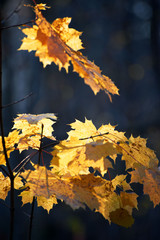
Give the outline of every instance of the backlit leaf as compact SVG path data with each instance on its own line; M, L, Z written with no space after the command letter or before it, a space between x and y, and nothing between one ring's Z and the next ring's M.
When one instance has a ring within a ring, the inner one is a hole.
M40 10L45 10L46 6L37 4L34 9L36 16L36 24L31 28L25 28L21 31L27 36L22 40L22 44L19 49L20 50L36 51L35 55L39 57L39 60L43 63L43 67L45 67L53 62L59 66L59 71L63 67L68 73L68 68L71 62L73 66L73 71L77 72L80 77L84 78L85 83L89 85L96 95L100 90L104 90L108 95L111 101L111 94L119 94L118 89L109 77L101 74L100 68L86 58L82 54L79 50L83 48L81 40L80 41L79 37L82 33L68 27L68 26L72 18L66 17L62 19L58 18L51 25L43 16Z

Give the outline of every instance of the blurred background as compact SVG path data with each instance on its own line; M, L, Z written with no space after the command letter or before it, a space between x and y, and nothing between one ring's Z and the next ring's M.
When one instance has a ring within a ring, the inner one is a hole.
M117 125L118 130L125 131L127 135L140 136L148 139L148 147L153 148L160 160L160 61L160 0L155 0L55 0L37 1L37 3L45 3L52 8L42 12L50 23L57 18L72 17L71 27L83 33L81 37L84 48L81 52L101 68L102 73L110 77L120 90L120 96L114 96L111 104L107 95L102 91L95 96L91 89L77 74L72 72L72 67L67 75L64 69L60 72L54 63L44 69L38 58L34 56L34 52L18 51L24 34L16 27L3 30L3 103L7 104L20 99L32 92L32 96L23 101L8 108L4 109L5 133L7 135L13 125L13 120L17 113L29 113L33 114L48 113L57 113L58 121L54 126L56 139L63 139L67 137L68 125L77 119L83 122L85 117L93 121L97 128L104 124ZM33 239L72 239L76 240L95 239L115 239L119 238L130 239L153 239L159 235L160 207L154 209L147 196L143 196L139 202L140 211L134 211L135 223L130 229L125 229L114 224L110 225L100 214L82 210L73 211L70 207L62 203L54 207L49 214L41 208L36 208L33 226ZM23 4L32 4L32 1L8 0L1 0L1 8L3 17L2 26L6 27L23 23L34 19L34 15L31 9L23 6ZM22 200L18 199L16 211L16 229L15 233L16 239L27 239L29 219L25 212L30 214L30 205L19 209ZM0 239L7 239L7 223L10 211L0 203Z

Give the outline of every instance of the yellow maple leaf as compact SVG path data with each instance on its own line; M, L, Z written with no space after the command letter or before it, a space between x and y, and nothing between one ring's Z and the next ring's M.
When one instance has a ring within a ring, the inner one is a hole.
M131 172L131 182L138 182L142 184L143 184L143 190L144 194L148 194L150 198L154 205L154 207L159 204L160 204L160 172L158 166L157 168L147 169L146 167L142 166L138 168L135 171Z
M66 202L68 204L74 209L76 209L80 207L85 208L86 205L92 210L99 212L110 222L110 213L120 208L121 204L124 209L129 212L126 206L132 207L132 208L136 206L136 204L132 203L132 200L127 200L121 197L115 193L116 186L115 182L113 187L112 181L106 180L98 176L94 176L94 174L82 175L66 178L60 177L55 173L54 169L48 170L44 167L39 166L35 166L35 171L27 170L20 175L26 180L26 186L27 190L24 190L20 195L22 199L23 204L27 203L32 202L34 196L36 197L38 202L38 206L41 206L49 211L52 205L57 203L55 199L59 199Z
M55 140L55 139L52 135L53 130L52 126L55 122L57 118L55 115L55 114L48 113L46 114L33 115L31 114L18 114L18 117L14 119L14 124L13 129L16 129L21 131L20 135L19 136L18 146L17 147L21 153L23 150L27 150L30 146L31 147L34 149L39 149L40 144L41 134L41 132L43 136L41 137L46 137L52 139L50 140ZM43 127L43 134L42 131L42 125Z
M72 129L68 134L68 138L55 146L53 152L52 151L53 158L51 162L51 166L55 168L57 167L57 171L60 171L62 175L69 174L72 176L80 174L89 174L89 167L93 167L96 170L100 171L103 175L107 172L108 168L112 168L112 163L105 157L109 156L111 157L119 153L116 148L116 142L118 142L120 137L125 141L126 139L123 133L115 131L113 126L109 125L103 126L98 129L93 125L92 121L85 119L84 123L77 120L71 124Z
M48 198L47 198L43 196L36 196L37 204L38 207L43 207L49 214L49 212L53 207L54 204L57 204L56 196L52 195ZM33 201L34 194L33 193L31 188L30 190L30 187L26 185L26 190L22 191L20 195L18 196L22 197L22 206L28 203L30 203L30 205Z
M34 9L36 16L36 24L31 28L26 28L21 31L27 36L22 40L22 44L19 49L20 50L36 51L35 55L39 57L40 61L43 63L43 67L45 67L53 62L59 66L59 71L63 67L68 73L68 68L71 62L73 66L73 71L77 72L80 77L84 78L85 83L89 85L96 95L100 90L104 90L108 95L111 101L111 94L119 94L118 89L109 77L101 74L100 68L86 58L82 54L79 50L83 48L81 40L80 41L79 37L82 33L68 27L71 20L71 18L66 17L62 19L58 18L51 24L44 18L40 10L45 10L46 6L37 4Z
M150 149L146 146L147 140L139 137L135 138L132 136L131 136L128 141L128 143L121 143L119 144L120 148L119 150L122 155L122 160L125 160L126 164L126 169L133 168L133 169L142 166L144 166L148 168L153 168L157 166L158 166L158 160L153 150Z
M7 196L9 191L10 191L10 181L9 177L5 177L0 171L0 199L1 199L5 200ZM17 189L21 188L23 185L22 181L20 180L23 180L19 177L16 177L14 181L14 188Z
M14 148L15 144L17 144L18 143L20 138L19 133L19 131L15 130L11 132L10 132L6 138L5 136L5 144L8 158L10 157L10 153L15 150L15 146ZM6 165L5 155L4 154L2 142L2 138L0 135L0 165Z
M43 197L45 196L38 196L37 199L37 203L38 207L40 206L47 210L48 214L49 212L53 207L53 205L57 204L57 201L55 196L53 195L52 195L48 198Z

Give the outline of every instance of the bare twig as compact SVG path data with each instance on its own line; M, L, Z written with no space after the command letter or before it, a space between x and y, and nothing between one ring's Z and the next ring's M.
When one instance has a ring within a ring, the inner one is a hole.
M9 15L2 19L2 23L6 22L7 21L12 17L14 13L18 13L20 10L24 1L25 0L20 0L17 6L16 7Z
M15 27L25 26L27 24L35 22L35 20L31 20L20 24L13 25L5 27L1 27L1 30L4 30L9 29Z
M15 101L9 104L3 105L2 108L6 108L21 102L30 97L33 93L31 93L27 95L21 99L17 101Z
M6 164L9 174L10 181L11 185L11 188L10 193L11 191L10 198L10 240L14 239L13 238L14 222L14 177L12 169L11 169L7 154L6 146L5 145L4 128L3 123L2 106L2 50L1 33L1 26L0 27L0 127L1 131L2 141L3 150L6 162ZM1 11L0 13L0 18L1 20ZM0 20L0 25L1 25L1 21Z
M29 232L29 238L27 239L31 240L32 229L33 221L34 208L35 204L35 195L33 198L31 212L30 219Z

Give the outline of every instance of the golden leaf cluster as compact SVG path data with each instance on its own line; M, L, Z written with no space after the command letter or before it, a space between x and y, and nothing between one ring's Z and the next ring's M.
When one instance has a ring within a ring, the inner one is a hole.
M135 138L132 136L128 139L123 132L115 131L115 126L109 125L103 125L97 129L91 121L86 119L83 123L77 120L70 125L71 129L68 133L68 138L57 143L50 152L52 156L50 163L49 170L45 165L45 161L41 166L39 161L36 165L30 160L33 170L26 170L15 172L17 188L21 189L22 204L32 203L34 196L37 200L37 205L42 207L49 212L57 202L57 200L64 201L74 209L88 207L92 210L99 212L110 222L113 222L122 226L129 227L133 224L134 220L132 216L132 212L133 208L137 208L137 199L138 195L132 190L132 182L138 182L144 185L144 193L149 195L155 206L160 203L160 176L158 168L158 160L153 150L149 149L146 145L146 139L139 137ZM44 136L55 142L56 141L52 134L53 130L52 125L56 120L55 114L42 114L38 115L26 114L20 114L14 120L13 131L5 138L8 157L10 157L10 152L18 148L20 152L29 148L36 149L39 157L44 154L41 145ZM126 172L131 169L129 173L131 176L131 182L125 180L127 175L123 174L111 177L108 169L113 169L119 155L126 164ZM0 198L4 200L10 190L10 180L1 173L0 177L1 193ZM5 165L5 160L2 147L1 145L1 152L0 163ZM100 175L94 175L97 170ZM107 181L106 174L110 176ZM117 193L117 188L121 190ZM92 168L92 173L89 169ZM24 186L23 185L21 180L23 180Z
M41 10L45 10L46 6L43 4L38 4L34 7L34 11L36 15L35 25L31 28L25 28L21 31L27 36L22 40L22 44L19 49L20 50L36 51L35 56L38 56L40 61L43 63L43 67L45 67L53 62L59 66L59 71L63 67L67 72L71 62L73 66L73 71L77 72L80 77L84 78L85 83L89 85L96 95L100 90L104 90L108 95L111 101L111 94L118 94L118 89L109 77L101 74L100 68L86 58L79 50L83 49L81 40L79 38L82 33L72 28L68 28L70 21L71 23L71 18L68 17L55 19L51 25L42 15Z

